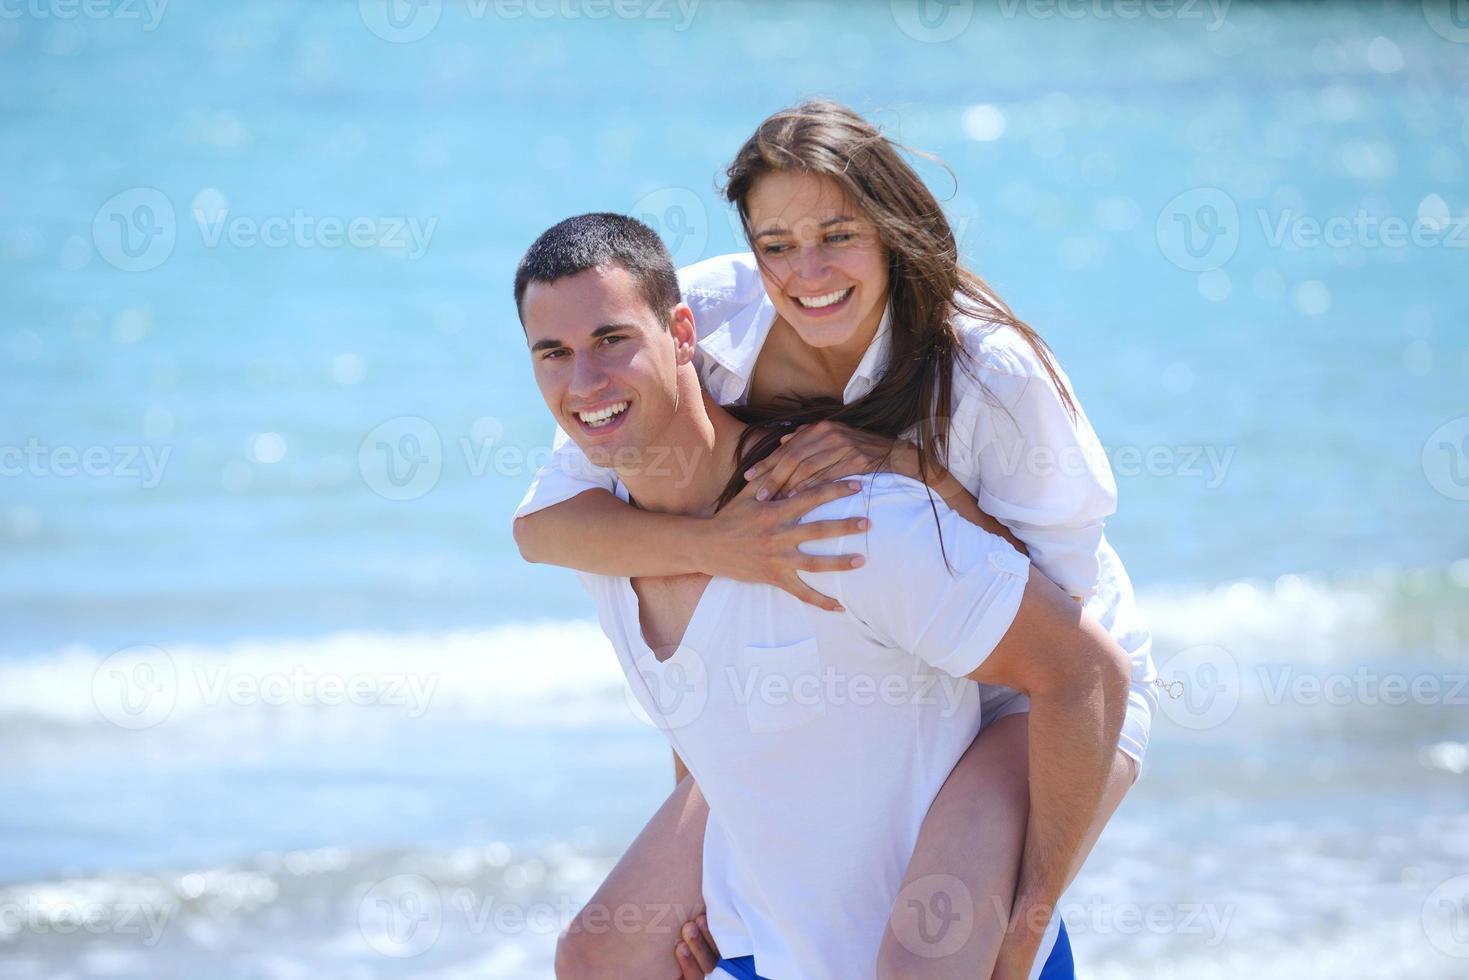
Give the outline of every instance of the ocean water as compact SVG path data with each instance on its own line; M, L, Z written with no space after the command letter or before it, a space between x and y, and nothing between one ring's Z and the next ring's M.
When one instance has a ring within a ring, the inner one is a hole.
M919 161L955 221L967 259L1054 346L1112 457L1122 504L1108 531L1138 585L1166 683L1147 769L1063 906L1080 960L1095 977L1462 977L1469 962L1469 16L1460 4L814 3L577 3L26 3L0 8L0 751L0 972L7 977L548 977L555 935L670 788L668 749L629 707L615 664L571 573L520 562L508 519L550 437L508 296L515 261L540 229L578 210L624 210L654 223L682 263L741 247L716 188L721 169L760 117L809 94L844 99L948 166Z

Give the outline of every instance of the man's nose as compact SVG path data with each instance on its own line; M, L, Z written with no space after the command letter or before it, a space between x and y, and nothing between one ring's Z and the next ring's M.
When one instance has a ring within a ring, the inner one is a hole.
M578 398L588 398L594 396L607 385L608 375L592 356L577 356L569 387L569 393Z

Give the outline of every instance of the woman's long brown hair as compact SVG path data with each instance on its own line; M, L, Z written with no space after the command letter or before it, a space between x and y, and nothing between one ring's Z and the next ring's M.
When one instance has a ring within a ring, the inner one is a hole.
M888 258L891 347L885 372L869 393L845 406L831 400L790 402L766 407L746 407L737 414L755 425L742 441L735 476L718 503L722 507L744 487L743 472L774 449L782 431L824 418L895 438L913 428L923 476L942 467L947 452L955 367L970 369L956 324L958 317L971 317L1015 329L1036 353L1073 415L1077 411L1048 346L1030 326L1019 320L981 278L960 264L955 234L937 200L900 151L904 150L852 109L831 101L813 100L768 116L740 149L727 170L725 196L736 208L753 247L747 197L762 177L779 172L804 172L833 179L875 226Z

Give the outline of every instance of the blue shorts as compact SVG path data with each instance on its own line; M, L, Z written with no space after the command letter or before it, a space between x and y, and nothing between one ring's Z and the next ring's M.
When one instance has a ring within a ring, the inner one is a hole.
M1039 980L1075 980L1074 963L1068 936L1063 922L1058 923L1059 929L1055 944L1039 976ZM743 956L730 959L721 959L716 966L738 980L766 980L756 973L753 956Z

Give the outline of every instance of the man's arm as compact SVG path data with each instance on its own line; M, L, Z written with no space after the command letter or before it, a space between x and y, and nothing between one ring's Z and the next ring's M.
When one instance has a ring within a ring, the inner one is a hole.
M1005 635L984 662L967 676L982 683L1003 684L1030 696L1029 745L1030 807L1021 867L1009 928L995 978L1024 978L1029 973L1047 924L1072 874L1077 857L1087 845L1093 818L1101 805L1116 758L1118 738L1126 708L1130 673L1128 657L1106 631L1055 585L1032 568L1018 612Z

